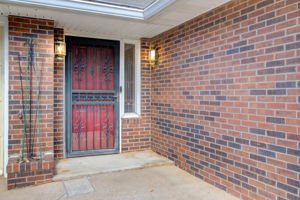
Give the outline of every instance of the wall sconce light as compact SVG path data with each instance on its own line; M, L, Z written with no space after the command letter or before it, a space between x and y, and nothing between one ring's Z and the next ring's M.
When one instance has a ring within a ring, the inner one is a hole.
M149 56L149 60L151 64L151 65L156 66L159 64L158 56L157 47L154 47L150 49Z
M54 46L55 50L54 48L54 53L56 57L60 58L64 58L62 57L66 56L66 46L64 42L62 41L55 41Z

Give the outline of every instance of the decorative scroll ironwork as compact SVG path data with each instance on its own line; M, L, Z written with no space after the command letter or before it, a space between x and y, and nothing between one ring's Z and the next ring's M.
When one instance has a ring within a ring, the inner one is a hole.
M105 59L105 65L103 67L103 71L105 74L105 80L107 81L111 80L111 75L113 71L113 68L111 64L110 63L110 57L108 54Z
M97 66L96 68L97 54L96 56L97 52L98 51L94 50L93 51L94 54L92 54L93 64L90 69L90 72L91 76L94 76L96 71Z
M107 146L109 146L110 136L110 132L111 132L113 128L110 121L109 114L109 108L108 106L110 105L106 105L106 111L105 122L103 126L104 132L105 130L106 138L106 142Z
M78 144L78 149L80 149L80 143L81 145L80 139L81 141L81 136L83 133L84 123L81 119L81 106L78 106L78 112L77 110L78 115L77 122L76 120L76 124L73 124L75 133L76 133Z
M102 94L72 94L72 97L73 101L114 101L114 95L112 94L104 94L106 95Z
M96 142L95 135L95 128L96 124L95 121L96 123L95 116L95 109L96 111L95 107L96 108L93 104L92 106L93 114L93 125L94 123L93 130L93 149L95 149L95 145L96 147L95 142Z
M93 77L95 73L95 68L93 66L90 70L90 73Z
M83 60L83 56L81 52L79 52L84 50L82 49L77 49L76 53L77 61L75 65L74 63L73 70L78 73L77 74L78 88L80 88L81 77L81 73L82 73L86 70L87 66L87 63L84 63Z

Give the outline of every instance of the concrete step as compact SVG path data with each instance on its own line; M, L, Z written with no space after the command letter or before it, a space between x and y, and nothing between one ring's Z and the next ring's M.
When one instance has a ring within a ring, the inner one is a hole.
M168 159L157 154L150 150L146 150L148 151L143 151L126 153L109 155L95 156L86 157L70 158L61 160L57 162L56 169L56 174L53 179L55 181L62 181L80 178L91 175L121 171L146 168L153 167L170 165L174 165L174 163Z

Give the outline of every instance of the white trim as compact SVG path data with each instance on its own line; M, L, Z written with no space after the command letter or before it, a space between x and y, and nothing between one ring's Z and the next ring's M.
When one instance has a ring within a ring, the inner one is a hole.
M136 93L135 97L136 105L135 112L133 113L125 113L124 107L125 101L125 96L123 91L122 93L121 100L122 104L121 111L121 117L124 118L136 118L140 117L141 111L141 76L140 49L140 41L138 40L123 40L122 42L122 46L123 46L121 62L122 62L122 67L120 71L120 75L122 78L120 82L123 89L124 92L124 90L125 81L124 76L124 71L125 67L124 62L124 45L127 44L134 44L135 46L135 89Z
M150 6L149 6L145 9L143 14L144 18L144 19L148 19L155 15L168 6L175 2L177 0L160 0L155 2Z
M119 84L122 89L122 91L120 91L119 98L120 99L119 104L119 152L122 153L122 112L124 109L124 74L124 41L122 40L120 40L120 61L119 78Z
M99 14L104 14L123 17L139 19L143 19L143 14L142 10L124 7L101 3L94 3L85 1L75 0L55 0L57 1L50 0L44 1L46 0L6 0L5 2L21 4L35 5L40 6L44 6L48 7L79 11L84 12Z
M119 147L120 147L119 151L121 154L122 150L122 118L139 118L140 116L140 110L141 100L140 89L141 85L140 80L141 80L140 76L140 41L138 40L133 40L121 39L120 42L120 85L122 89L119 96L120 100L119 111L120 109L119 124ZM136 86L137 96L136 94L137 101L137 105L136 103L138 113L128 113L124 114L124 102L125 104L124 97L124 67L125 69L124 62L124 44L126 43L131 44L135 44L136 62L136 71L135 69L136 75L136 81L137 81Z
M4 44L3 46L4 40L4 28L3 23L2 25L0 21L0 48L1 46L0 54L1 52L0 59L0 81L1 79L0 86L0 94L1 92L0 99L0 111L1 109L0 116L0 155L0 176L4 175L3 174L4 164L4 132L3 128L4 108L3 102L4 98L4 59Z
M122 118L139 118L140 116L140 114L136 113L124 113L122 116Z
M8 21L7 17L0 17L0 23L4 28L4 37L2 41L4 41L4 67L4 82L3 101L3 114L4 112L3 121L3 137L4 145L3 143L4 153L4 168L3 173L4 171L4 176L7 177L7 169L6 169L8 162L8 128L9 124L8 117L8 107L9 103L8 101L9 95L8 90L9 92L9 73L8 54L9 49L8 46Z
M115 16L145 20L153 16L168 6L177 0L157 0L146 8L144 9L133 8L119 5L115 5L106 3L95 2L91 2L80 0L46 0L48 1L42 0L0 0L0 2L5 3L10 3L23 4L41 6L56 8L79 11L84 12L99 14L103 14Z
M139 39L137 42L136 40L136 58L135 56L136 62L135 62L136 64L135 76L136 78L136 114L141 115L141 44Z
M66 66L65 68L66 60L64 56L64 65L63 82L63 157L66 158L67 156L66 139L66 98L65 100L66 94L66 78L65 80L66 74ZM64 32L64 41L66 41L65 36L66 36Z
M113 40L120 41L120 44L121 42L124 39L113 35L109 36L111 35L104 35L94 34L79 32L77 32L65 30L65 36L69 36L82 37L88 38L101 39Z

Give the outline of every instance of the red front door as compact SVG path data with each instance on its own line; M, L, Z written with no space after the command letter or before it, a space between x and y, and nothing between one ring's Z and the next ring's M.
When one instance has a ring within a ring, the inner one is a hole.
M119 43L115 41L111 41L72 37L67 37L68 50L67 64L67 91L69 95L67 102L68 107L67 112L67 141L67 152L70 157L74 156L93 155L114 153L118 152L119 143L118 130L118 95L119 49Z

